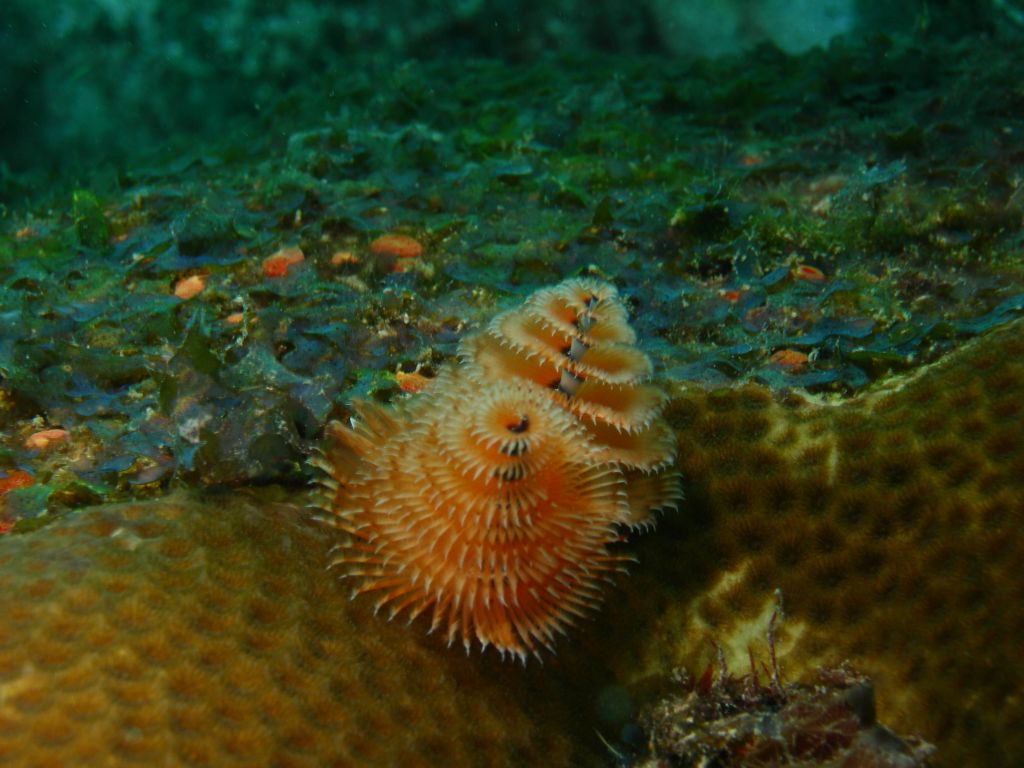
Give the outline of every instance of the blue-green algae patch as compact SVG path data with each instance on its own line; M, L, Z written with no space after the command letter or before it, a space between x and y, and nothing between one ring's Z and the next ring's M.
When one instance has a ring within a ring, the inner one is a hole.
M1024 267L1021 263L1021 63L970 42L921 45L880 38L790 58L771 48L709 64L642 58L554 57L515 67L489 61L411 62L398 67L374 59L298 84L256 122L175 156L148 158L123 168L115 183L71 184L12 205L0 228L0 472L29 471L37 488L19 490L9 506L23 522L97 500L145 494L175 481L207 485L309 481L304 459L328 419L345 417L350 397L404 397L394 373L453 360L459 338L512 299L572 274L593 274L614 281L628 297L643 344L667 377L714 386L747 379L844 398L895 372L911 370L1024 312ZM424 250L412 259L376 252L371 244L385 233L411 236ZM59 426L70 438L42 452L24 447L30 434ZM265 261L285 248L300 248L304 259L277 271ZM203 287L188 299L174 293L190 277Z

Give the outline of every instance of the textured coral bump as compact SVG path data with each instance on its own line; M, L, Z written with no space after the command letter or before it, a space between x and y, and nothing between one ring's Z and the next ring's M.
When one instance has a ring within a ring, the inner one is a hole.
M553 645L556 637L600 602L601 586L629 557L611 551L623 528L648 523L652 511L675 505L679 495L672 433L658 416L663 398L660 390L642 382L651 372L650 360L634 346L635 338L615 289L602 282L577 279L534 293L521 308L498 316L485 331L464 341L461 365L443 372L424 392L389 408L356 402L351 426L333 422L328 427L328 445L316 464L326 471L325 521L342 533L333 564L356 583L354 594L368 594L388 615L429 616L430 626L470 649L474 641L523 659Z

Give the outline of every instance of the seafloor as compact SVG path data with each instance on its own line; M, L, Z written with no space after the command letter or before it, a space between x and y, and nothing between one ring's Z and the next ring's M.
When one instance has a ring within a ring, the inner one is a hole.
M394 65L370 57L328 78L310 77L254 122L110 173L32 190L7 177L0 240L0 656L0 764L154 764L350 764L611 765L643 754L637 714L665 692L675 666L699 675L721 647L734 667L761 653L778 588L786 608L779 632L783 676L794 681L844 659L874 679L881 721L936 744L936 765L1005 765L1024 752L1020 638L1024 633L1024 364L1020 334L1024 301L1024 66L1011 50L972 41L922 44L881 37L790 58L771 48L709 64L658 59L557 57L511 67L496 62L440 61ZM323 569L330 540L306 521L311 449L352 397L399 399L451 359L463 334L534 289L576 274L611 280L628 299L634 326L673 396L665 414L677 432L686 503L628 546L639 562L607 592L604 610L527 668L450 650L423 628L376 619ZM406 235L423 247L417 256L370 245L384 234Z

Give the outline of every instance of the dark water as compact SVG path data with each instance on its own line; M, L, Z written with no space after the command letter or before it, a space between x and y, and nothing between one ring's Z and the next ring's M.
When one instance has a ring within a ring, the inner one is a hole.
M460 0L444 3L299 2L279 10L274 4L247 2L228 4L123 2L39 4L10 0L0 22L0 155L11 172L58 168L80 171L156 148L183 134L207 139L251 121L297 91L320 86L325 74L365 66L367 59L382 59L392 68L409 59L497 57L514 67L548 55L647 54L677 58L730 55L766 42L796 54L827 43L836 35L862 39L878 33L899 34L925 29L930 35L997 33L1013 25L1010 4L905 3L894 4L837 0L797 3L738 1L703 7L662 0L634 4L611 2L502 3Z

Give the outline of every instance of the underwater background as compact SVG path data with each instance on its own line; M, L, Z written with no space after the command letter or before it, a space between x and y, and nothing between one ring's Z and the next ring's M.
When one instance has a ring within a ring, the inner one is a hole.
M1024 233L1024 5L1010 0L887 3L867 0L309 2L108 0L4 1L0 17L0 765L406 765L614 766L713 765L1013 766L1024 756L1024 575ZM544 287L578 276L614 286L655 373L685 498L650 530L625 530L612 551L636 560L602 588L603 604L525 665L446 641L427 621L390 621L328 568L337 536L311 519L327 423L349 419L354 398L399 411L460 365L458 344Z

